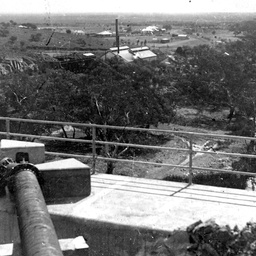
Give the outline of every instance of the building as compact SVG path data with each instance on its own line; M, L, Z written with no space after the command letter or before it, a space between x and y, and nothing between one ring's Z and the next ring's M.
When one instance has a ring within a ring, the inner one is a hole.
M189 39L189 36L185 34L179 34L178 37L180 39Z
M169 43L170 41L170 39L168 38L162 38L160 42L163 43Z
M113 35L113 33L109 31L104 31L97 33L96 36L103 37L109 37Z
M65 51L59 52L49 51L47 52L43 52L41 55L46 63L52 68L63 68L67 70L69 70L73 72L79 72L84 70L96 57L93 53L88 53L80 51Z
M157 55L150 50L149 47L146 46L142 47L132 48L131 51L134 55L134 59L140 59L148 61L156 60L157 59Z
M108 59L115 57L120 57L124 62L128 63L132 62L136 59L140 59L144 60L149 61L155 60L157 57L158 56L151 51L150 51L149 47L144 47L130 48L127 46L120 46L119 49L119 54L118 51L118 47L113 47L102 56L101 59L105 60Z
M113 58L114 57L118 57L122 59L123 61L128 63L133 61L134 59L133 53L130 52L130 48L127 46L120 46L119 49L119 54L118 51L118 47L113 47L109 49L109 50L100 58L104 60Z

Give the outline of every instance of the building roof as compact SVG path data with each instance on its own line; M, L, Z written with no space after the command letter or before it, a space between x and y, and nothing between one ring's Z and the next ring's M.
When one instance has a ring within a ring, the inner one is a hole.
M115 47L110 48L110 52L108 52L113 54L113 55L121 57L125 62L131 62L138 58L143 59L150 58L158 56L149 50L149 47L145 46L146 47L141 47L131 48L131 49L127 46L120 46L119 49L119 53L117 52L119 48Z
M103 31L96 34L99 35L103 35L101 36L108 35L112 35L112 32L108 31Z
M150 50L149 51L149 47L138 47L136 48L132 48L131 50L133 53L134 54L134 58L138 58L143 59L150 58L158 56Z
M119 49L119 51L127 50L130 48L127 46L120 46ZM111 51L113 52L118 51L118 47L111 47L110 50Z
M131 48L131 51L135 53L135 52L149 50L149 47L145 46L143 47L141 47Z
M143 59L155 57L157 56L156 54L149 50L145 50L147 51L141 51L136 53L135 56L141 59Z
M134 59L133 53L130 52L130 48L127 46L120 46L119 49L119 54L118 51L118 47L112 47L111 46L110 51L113 55L121 57L124 61L128 62L132 62Z
M142 28L142 32L150 32L159 31L159 28L156 26L149 26L147 27L143 29Z

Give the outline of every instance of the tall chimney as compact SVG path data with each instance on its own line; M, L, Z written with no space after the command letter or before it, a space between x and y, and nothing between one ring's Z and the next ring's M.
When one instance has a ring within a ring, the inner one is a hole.
M119 39L118 26L118 19L116 19L116 41L117 51L119 55Z

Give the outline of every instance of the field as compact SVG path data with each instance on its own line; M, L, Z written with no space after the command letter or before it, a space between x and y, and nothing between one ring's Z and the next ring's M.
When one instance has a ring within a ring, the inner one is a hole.
M9 34L5 37L0 37L1 55L17 54L21 51L24 53L39 53L46 50L64 51L77 49L79 48L87 52L92 52L99 56L103 55L105 51L114 46L116 40L115 36L107 37L96 37L95 34L106 30L115 32L115 21L118 17L118 22L120 37L120 45L127 45L134 47L148 45L152 50L159 49L166 54L172 53L180 46L187 46L191 47L203 44L208 44L213 46L224 40L238 40L228 29L227 22L221 23L222 15L216 24L216 18L205 17L200 19L196 16L161 16L145 15L139 16L131 15L120 15L117 17L114 15L94 15L82 14L74 16L70 15L64 15L60 16L56 15L48 16L43 14L37 17L33 16L12 16L4 15L0 16L0 22L7 22L11 20L15 21L17 24L8 28ZM135 32L152 25L157 26L161 28L165 25L171 25L171 29L168 29L164 32L156 35L136 33ZM194 32L188 34L189 39L179 39L171 37L173 33L180 34L186 34L188 29L194 29ZM38 29L29 29L19 28L18 25L26 22L35 24ZM31 41L31 35L41 34L39 41ZM161 38L170 38L170 43L160 43ZM131 27L131 33L124 32L128 26ZM10 43L10 37L16 37L15 41ZM83 31L84 34L79 34L74 31ZM229 22L232 22L233 16L231 16ZM73 33L66 33L67 29Z

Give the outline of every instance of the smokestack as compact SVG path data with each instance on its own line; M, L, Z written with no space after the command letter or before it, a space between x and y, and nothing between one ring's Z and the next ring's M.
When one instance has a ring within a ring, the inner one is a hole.
M119 55L119 39L118 26L118 19L116 19L116 41L117 51Z

